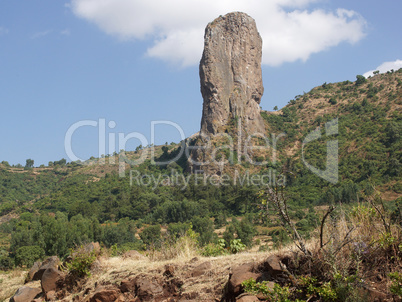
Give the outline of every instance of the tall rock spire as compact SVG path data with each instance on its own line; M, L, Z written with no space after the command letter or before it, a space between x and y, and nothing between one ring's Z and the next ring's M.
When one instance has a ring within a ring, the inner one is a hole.
M201 133L205 135L212 135L227 132L227 127L235 121L241 121L242 127L247 134L265 133L264 122L260 114L259 104L264 90L262 82L261 62L262 50L262 40L258 32L254 19L244 13L234 12L218 18L207 25L205 32L204 51L199 67L201 86L201 91L203 98L203 111L201 125Z

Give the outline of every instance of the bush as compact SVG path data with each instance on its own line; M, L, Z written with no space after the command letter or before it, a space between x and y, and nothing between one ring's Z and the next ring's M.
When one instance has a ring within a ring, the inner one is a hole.
M401 274L398 272L393 272L395 273L390 273L389 276L392 282L392 283L390 286L390 292L395 295L400 296L398 297L402 298L402 274Z
M332 105L336 105L337 104L337 100L334 98L330 98L329 103Z
M95 251L88 252L83 246L78 247L80 248L70 250L71 261L66 263L66 267L71 275L78 277L83 277L91 275L90 270L92 265L96 259L96 255Z
M149 246L154 245L158 245L161 237L161 227L158 225L152 225L144 229L140 235L141 240L149 247Z
M0 270L8 270L13 268L14 266L14 262L13 260L6 251L0 251Z
M190 227L190 224L188 223L183 223L180 222L176 223L171 223L168 225L167 232L172 238L177 239L185 235L187 231Z
M201 252L202 255L207 257L211 256L214 257L223 255L227 253L227 252L225 249L225 242L223 239L219 239L217 244L213 243L210 243L205 246Z
M248 292L254 294L261 294L266 297L268 301L283 302L291 302L290 298L291 294L289 288L290 287L283 287L275 283L272 291L268 286L268 282L264 281L258 284L252 277L242 283L245 292ZM301 302L300 300L296 299L295 302Z
M368 80L362 75L358 75L357 74L356 79L355 85L358 86L363 84Z
M29 267L33 265L35 261L36 261L44 257L45 253L43 249L41 247L37 246L25 246L18 248L16 251L15 257L15 261L16 265Z
M230 243L230 250L232 254L234 254L238 253L242 251L246 248L246 245L241 242L241 239L233 239Z
M201 247L211 242L216 241L217 237L215 233L214 232L213 223L209 218L205 217L204 218L196 216L192 220L192 224L193 228L192 228L195 232L200 234L199 237L198 241Z
M222 215L217 215L214 220L214 224L215 228L220 228L226 225L227 221L226 222L226 218L224 214L220 214Z

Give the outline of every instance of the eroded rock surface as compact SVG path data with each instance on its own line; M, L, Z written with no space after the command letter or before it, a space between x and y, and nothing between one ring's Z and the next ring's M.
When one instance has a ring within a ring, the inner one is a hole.
M201 127L201 133L207 135L213 135L226 132L228 125L232 125L240 120L245 131L249 134L265 133L264 121L260 115L260 101L264 90L262 82L261 62L262 50L262 40L258 32L254 19L244 13L236 12L219 17L207 25L204 38L204 50L199 69L200 70L201 92L204 100Z

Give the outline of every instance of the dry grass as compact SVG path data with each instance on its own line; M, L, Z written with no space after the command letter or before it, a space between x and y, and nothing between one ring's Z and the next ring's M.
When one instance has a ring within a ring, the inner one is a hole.
M8 272L0 272L0 301L8 301L9 298L14 295L18 288L23 287L24 283L27 273L26 271L18 269ZM40 288L40 282L32 282L29 286L33 288Z
M160 261L172 259L187 259L192 258L198 255L198 251L196 241L191 238L187 236L184 236L179 238L176 242L169 240L169 236L162 244L162 248L152 250L147 254L148 258L152 261Z
M239 265L250 262L259 262L264 260L270 254L255 252L253 253L247 252L237 254L217 257L193 257L192 253L183 254L175 259L152 261L148 258L143 260L136 260L124 259L120 257L106 258L101 260L102 269L101 273L93 276L88 282L87 286L93 286L94 282L103 283L118 283L122 280L141 273L163 275L165 265L172 264L176 267L175 276L183 280L184 284L182 288L183 293L187 293L196 292L201 294L200 299L204 295L205 298L209 297L208 292L214 292L218 287L223 291L224 287L228 280L229 274L232 268ZM207 261L211 263L212 268L203 275L195 277L188 276L192 269Z
M197 255L196 250L190 250L191 245L184 245L184 252L176 254L174 258L163 260L162 254L158 260L154 253L152 261L149 256L141 259L135 259L125 258L121 256L117 257L105 257L100 259L98 268L83 286L81 292L67 297L62 301L72 301L73 297L82 293L89 289L95 288L97 284L112 284L119 285L122 280L135 277L140 274L145 274L151 276L162 276L165 270L165 265L173 265L175 268L174 276L182 280L184 283L181 289L182 294L191 293L197 293L199 301L213 301L216 294L222 295L230 273L233 268L243 264L252 262L256 263L261 262L267 258L270 254L279 252L283 254L295 249L295 247L291 246L278 251L262 252L244 252L237 254L228 255L216 257L204 257ZM212 267L202 275L193 278L191 274L192 270L204 262L210 262Z
M374 205L358 204L348 215L341 209L334 215L328 218L325 226L323 239L324 247L320 249L320 239L309 241L309 249L312 253L312 257L303 261L295 270L296 275L312 275L322 281L333 281L336 274L344 277L357 276L352 286L357 289L362 288L379 291L389 296L390 272L397 272L402 273L402 252L400 247L402 242L401 227L390 223L389 213L381 210L380 205ZM358 291L349 293L358 296Z

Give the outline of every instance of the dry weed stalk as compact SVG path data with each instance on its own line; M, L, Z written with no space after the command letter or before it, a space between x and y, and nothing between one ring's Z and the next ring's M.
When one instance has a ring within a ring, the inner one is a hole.
M301 235L298 232L295 225L289 216L288 211L287 201L286 197L284 193L284 188L277 183L273 186L268 185L265 191L260 192L260 198L262 198L261 204L261 208L265 211L268 217L270 213L270 207L273 207L275 212L277 212L283 227L289 234L293 240L298 249L302 251L304 255L310 255L310 251L306 247L305 241Z

